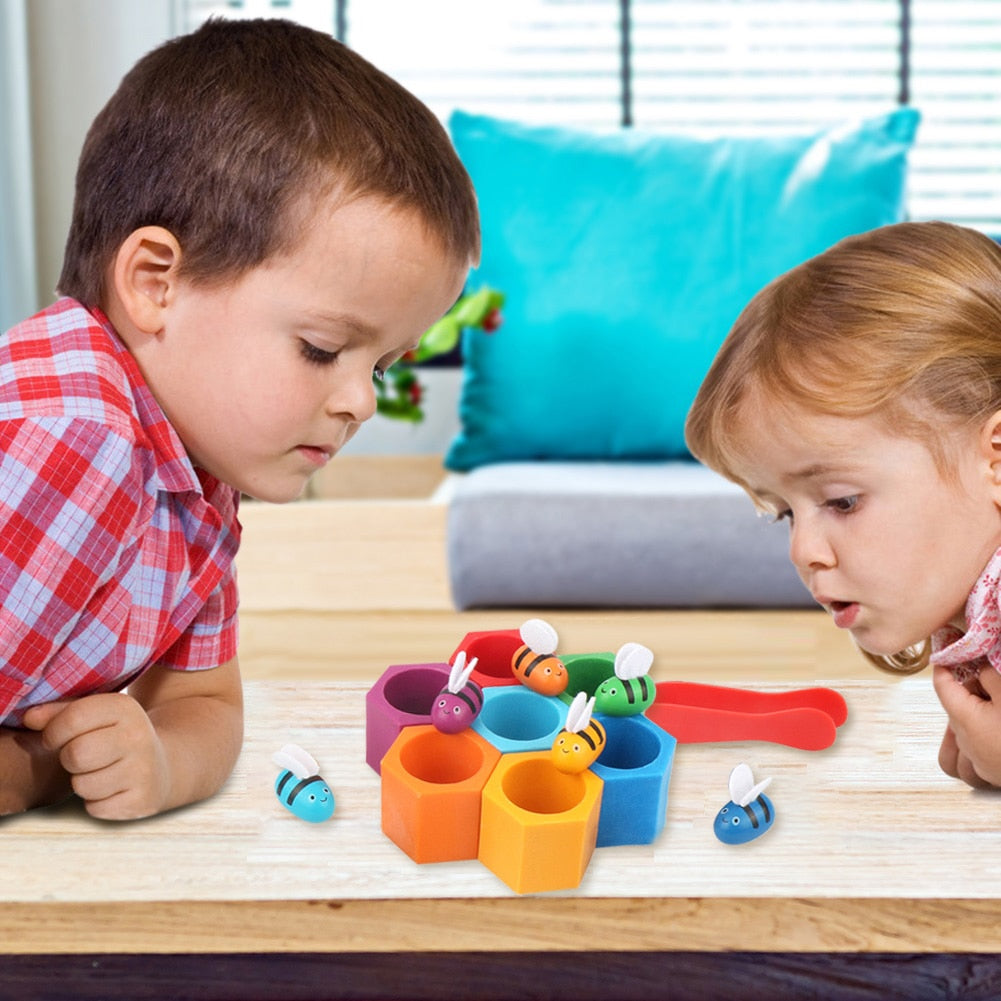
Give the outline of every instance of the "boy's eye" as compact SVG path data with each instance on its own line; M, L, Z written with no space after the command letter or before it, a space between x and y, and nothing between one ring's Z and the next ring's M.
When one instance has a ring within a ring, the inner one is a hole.
M311 364L322 365L329 365L336 361L338 356L338 352L327 351L318 347L307 340L300 340L300 348L302 356Z
M373 369L373 379L379 382L384 381L386 373L386 369L378 366Z
M826 506L841 514L848 514L853 512L857 506L859 501L858 495L852 495L850 496L835 498L826 502Z

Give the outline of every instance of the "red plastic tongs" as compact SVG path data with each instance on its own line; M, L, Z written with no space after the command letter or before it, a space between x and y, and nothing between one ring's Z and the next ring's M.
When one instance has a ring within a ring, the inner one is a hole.
M755 740L767 741L807 750L820 750L833 745L837 728L847 719L847 706L843 697L833 690L819 687L782 692L762 692L690 682L661 682L656 685L657 692L654 702L646 709L646 715L682 743L721 742Z

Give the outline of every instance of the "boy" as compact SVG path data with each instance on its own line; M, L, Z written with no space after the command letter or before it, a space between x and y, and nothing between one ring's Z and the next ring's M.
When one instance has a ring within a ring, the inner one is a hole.
M391 366L456 299L480 246L475 196L440 123L412 95L330 37L288 22L216 20L151 52L127 76L89 131L79 163L74 210L56 304L6 333L0 347L0 814L20 811L76 793L96 818L125 819L151 815L214 794L233 768L242 740L242 697L236 653L238 494L275 502L290 501L376 410L371 377Z

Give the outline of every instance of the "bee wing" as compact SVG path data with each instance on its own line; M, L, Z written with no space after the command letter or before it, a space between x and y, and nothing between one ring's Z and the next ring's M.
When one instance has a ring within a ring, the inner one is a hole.
M455 660L451 669L447 687L449 692L456 694L465 686L478 662L478 658L473 658L467 665L465 661L465 651L460 651Z
M757 798L772 781L771 777L755 784L752 769L745 763L741 763L732 770L729 781L729 790L731 800L738 805L745 806Z
M569 732L577 733L586 726L590 716L590 710L586 692L579 691L568 708L565 729Z
M615 657L614 668L615 675L621 680L626 680L646 675L649 671L654 658L653 651L639 643L630 642L621 646Z
M768 777L755 785L746 793L742 801L738 804L744 807L759 797L764 790L771 784L772 778Z
M749 765L745 763L740 763L732 771L729 778L729 793L732 801L739 804L741 799L750 791L754 784L753 773Z
M558 635L553 626L544 620L536 618L527 620L521 625L519 632L524 643L537 653L547 655L554 653L558 644Z
M274 753L272 757L273 762L279 767L289 770L298 778L305 778L319 774L317 762L300 746L293 744L285 744L280 751Z
M456 655L450 670L449 678L447 684L448 691L454 693L458 692L461 688L463 683L462 678L466 664L466 652L460 650Z

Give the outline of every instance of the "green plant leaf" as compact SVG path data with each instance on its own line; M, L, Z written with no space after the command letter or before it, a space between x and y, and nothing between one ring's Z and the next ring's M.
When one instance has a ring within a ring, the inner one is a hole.
M425 331L415 352L415 363L452 351L458 342L461 331L461 326L456 317L448 314Z

